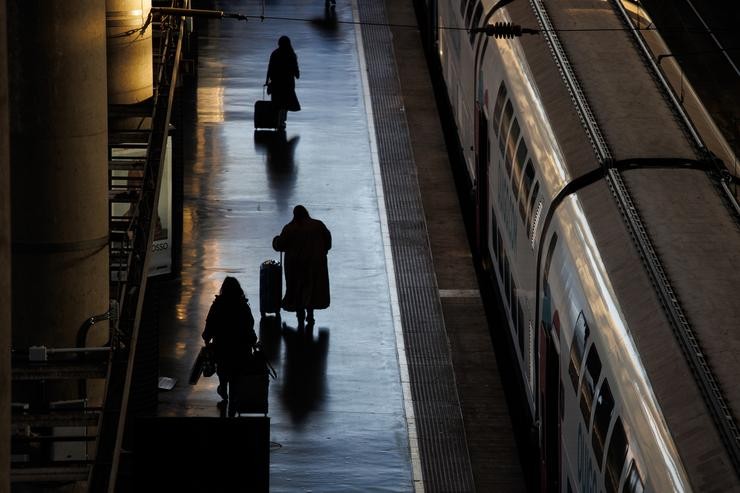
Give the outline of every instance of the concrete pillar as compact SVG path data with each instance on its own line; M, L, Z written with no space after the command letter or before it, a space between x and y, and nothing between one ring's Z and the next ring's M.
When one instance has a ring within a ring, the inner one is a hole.
M105 0L25 0L8 2L8 34L10 117L13 124L10 132L12 256L12 341L14 347L45 345L53 347L74 347L78 328L87 318L107 311L109 305L107 167L107 118ZM94 326L98 341L107 339L107 323ZM51 395L49 400L74 398L75 394Z
M106 0L106 20L108 79L108 99L111 104L135 104L153 96L152 31L151 25L143 32L131 32L140 28L145 24L151 9L151 0Z
M5 0L0 0L0 493L10 493L9 471L10 457L10 352L11 325L10 270L11 263L10 250L10 206L9 125L8 89L7 78L7 56L6 41L7 37Z

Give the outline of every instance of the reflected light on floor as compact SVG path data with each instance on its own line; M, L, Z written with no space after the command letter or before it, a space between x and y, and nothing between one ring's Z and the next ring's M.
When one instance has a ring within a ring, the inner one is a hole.
M199 123L224 123L224 86L216 82L217 85L208 87L197 87L198 111L197 119Z

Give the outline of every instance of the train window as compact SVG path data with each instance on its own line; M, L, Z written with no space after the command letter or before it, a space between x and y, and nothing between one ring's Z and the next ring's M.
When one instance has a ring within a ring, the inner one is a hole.
M628 449L628 443L622 422L619 416L615 422L611 435L607 455L605 475L605 485L607 493L615 493L618 491L619 481L624 464Z
M527 199L532 189L532 183L534 183L534 166L532 166L532 161L530 158L524 168L524 174L522 178L521 190L519 192L519 212L522 217L522 221L527 222ZM529 236L529 227L527 227L527 236Z
M493 128L498 132L499 125L501 120L501 112L503 111L504 103L507 94L506 85L502 82L499 89L493 113Z
M520 132L520 128L518 122L516 118L514 118L507 140L506 149L505 161L507 172L510 178L512 174L512 163L514 159L516 144L519 138Z
M515 197L515 200L519 200L519 187L522 175L522 171L527 154L527 147L523 138L519 142L515 156L513 170L512 191ZM522 220L524 220L524 216L522 214Z
M517 298L517 327L519 344L520 352L524 359L524 314L520 303Z
M578 391L578 383L580 375L580 370L585 346L590 334L589 328L584 315L581 311L576 322L574 330L573 340L571 344L569 371L574 391Z
M503 276L504 271L503 266L503 259L505 255L503 244L503 240L499 230L496 231L497 250L498 254L499 270L500 275ZM501 278L503 282L503 277Z
M511 315L515 330L518 328L517 323L517 314L515 309L516 297L516 286L514 281L513 274L509 268L509 282L508 284L509 288L508 299Z
M511 101L512 100L508 100L505 106L504 111L502 116L501 125L499 133L499 141L500 149L502 156L505 152L506 146L506 139L513 114L513 107Z
M507 298L507 306L510 307L511 305L510 291L511 285L511 276L509 270L509 266L508 259L506 255L502 255L504 262L504 269L502 273L503 277L504 287Z
M580 405L583 416L587 426L590 422L591 413L593 406L593 402L595 389L599 379L602 366L598 352L593 344L588 352L586 360L586 366L581 385L581 396Z
M601 386L596 402L592 435L592 445L600 470L601 467L608 428L612 418L614 409L614 400L607 380L605 379Z
M489 213L491 217L492 226L491 230L492 234L493 246L493 252L496 259L499 255L498 247L498 243L496 237L498 234L498 226L495 211L491 210Z
M630 463L629 471L624 485L622 489L622 493L644 493L644 486L643 482L635 463L633 459Z
M481 3L477 1L477 3L471 24L471 27L477 27L483 12L483 7ZM471 44L474 44L475 34L471 31L469 39Z
M535 182L534 188L532 193L530 197L527 214L527 219L526 223L527 231L528 236L534 237L534 232L532 231L533 211L534 206L539 190L539 183Z

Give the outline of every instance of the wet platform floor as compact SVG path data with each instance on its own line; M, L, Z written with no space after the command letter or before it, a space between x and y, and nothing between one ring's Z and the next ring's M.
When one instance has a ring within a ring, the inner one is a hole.
M156 284L160 297L160 374L179 380L174 389L160 392L158 413L162 416L219 416L216 378L202 378L196 386L187 385L189 369L202 343L200 337L208 309L225 275L235 276L241 283L259 321L259 265L263 260L279 258L270 241L291 218L293 205L303 204L313 217L323 220L332 233L334 245L328 256L332 300L330 308L316 312L316 326L310 334L298 332L294 315L283 311L282 321L268 316L254 327L278 375L269 388L269 415L271 419L270 491L422 491L420 464L408 380L393 269L374 144L375 130L368 122L368 83L361 78L364 66L360 41L357 6L351 0L337 0L337 23L328 22L322 2L283 1L267 3L265 15L281 19L243 22L211 20L198 22L198 67L186 131L184 183L182 270L176 279ZM502 459L479 454L491 445L478 418L499 422L507 407L502 396L493 408L471 391L496 369L488 339L469 330L471 316L486 324L471 266L464 276L456 265L438 266L444 252L469 263L470 255L445 238L434 252L439 284L440 309L455 332L449 343L468 359L455 355L463 410L452 412L465 418L470 434L470 458L478 492L500 482L479 479L502 465ZM286 134L253 131L253 103L261 98L268 58L283 33L291 38L302 74L295 87L303 111L289 114ZM233 1L195 6L260 16L260 2ZM462 225L441 225L431 219L428 228L439 237L465 235ZM507 463L518 463L511 436L500 439ZM443 207L457 200L449 193L444 201L432 195L431 203ZM515 470L511 491L522 491L520 472ZM437 154L444 154L440 135L435 145ZM448 176L429 176L427 180L452 179ZM499 385L485 381L484 391Z

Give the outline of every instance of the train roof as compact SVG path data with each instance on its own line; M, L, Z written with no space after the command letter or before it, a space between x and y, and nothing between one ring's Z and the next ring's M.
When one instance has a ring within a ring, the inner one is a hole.
M737 301L740 290L740 228L737 215L719 191L715 176L702 169L702 155L674 110L612 3L601 0L568 0L546 3L548 13L615 163L639 158L640 165L623 169L620 174L680 307L703 352L731 413L736 417L740 408L740 387L734 382L740 373L740 305ZM675 333L645 263L645 254L638 249L609 187L603 181L578 193L649 378L694 488L700 491L740 491L737 473L708 410L700 388ZM551 50L543 36L521 38L522 47L573 178L599 166L594 147L573 104ZM515 2L506 8L513 22L529 27L538 27L538 20L528 2Z

